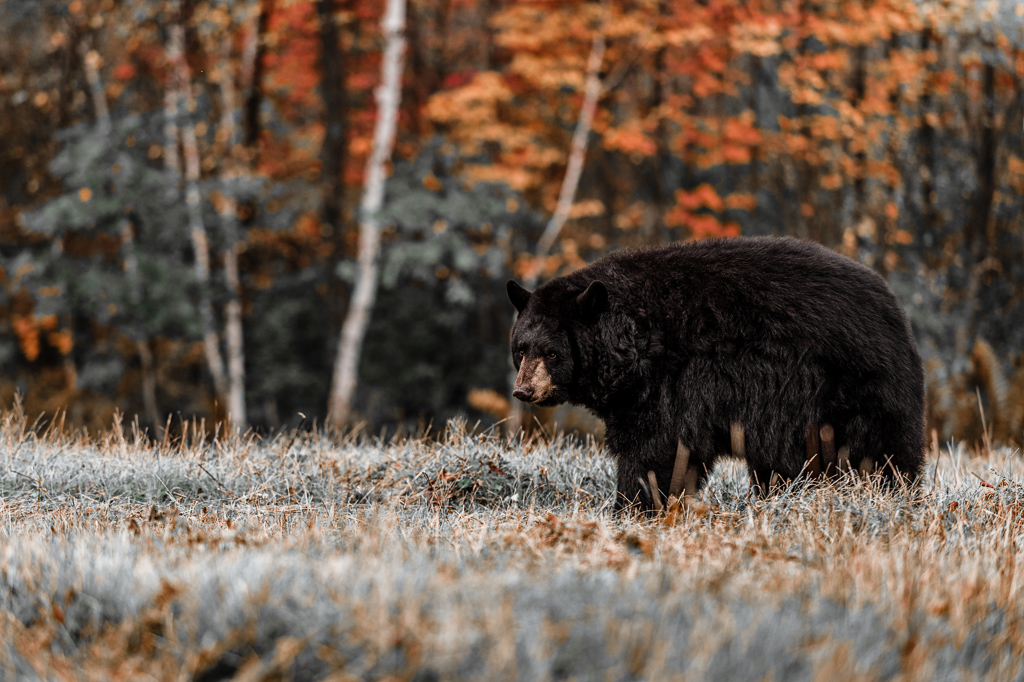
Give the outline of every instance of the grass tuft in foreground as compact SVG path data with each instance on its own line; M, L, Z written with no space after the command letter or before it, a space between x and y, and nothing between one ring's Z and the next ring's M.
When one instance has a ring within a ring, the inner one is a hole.
M468 434L456 424L440 442L333 440L318 434L292 434L267 441L232 438L210 443L199 437L158 447L116 429L98 442L35 433L16 411L0 418L0 679L564 679L1003 679L1020 677L1024 652L1024 578L1019 570L1024 524L1024 469L1019 454L994 450L972 458L961 448L932 456L922 493L915 500L854 477L819 486L796 483L763 501L749 497L745 471L737 463L719 466L698 507L669 523L612 516L613 466L596 447L567 440L536 444Z

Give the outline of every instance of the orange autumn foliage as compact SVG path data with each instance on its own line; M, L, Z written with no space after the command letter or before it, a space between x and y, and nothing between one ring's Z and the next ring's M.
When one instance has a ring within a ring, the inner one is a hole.
M390 169L403 184L391 185L387 249L468 233L466 253L493 255L487 276L551 277L593 260L609 250L672 240L754 233L790 234L835 246L890 275L900 271L930 283L949 281L943 268L960 267L976 280L964 290L926 293L947 311L972 304L993 278L1012 276L1003 245L1022 238L1021 96L1024 56L1006 7L955 0L779 3L768 0L581 0L484 3L476 0L411 0L398 135ZM349 291L343 262L358 250L353 227L377 113L373 90L380 84L382 4L359 0L266 0L240 4L200 1L181 4L195 107L187 113L198 134L203 203L220 213L230 206L231 190L217 185L230 146L247 187L239 190L237 211L242 295L254 356L276 357L296 339L259 337L262 322L284 309L342 314ZM19 203L0 206L0 227L33 250L79 260L94 257L118 273L130 253L121 221L127 216L140 256L147 256L146 212L119 206L110 184L53 177L47 166L62 144L45 125L87 129L96 122L74 42L90 39L118 132L109 142L149 169L160 169L167 153L157 121L149 133L120 134L121 114L160 116L169 75L166 36L158 25L132 25L128 3L77 2L72 29L55 22L16 58L40 50L69 71L53 84L49 60L10 74L8 97L0 97L0 130L12 144L0 151L0 168ZM36 272L3 280L8 297L24 296L29 305L0 304L0 324L18 365L90 363L96 355L87 324L112 325L150 342L163 331L126 325L133 306L121 296L65 317L73 297L49 280L48 255L39 255ZM602 83L578 186L559 237L542 259L531 255L559 196L584 98L588 58L599 35L606 46L598 76ZM531 215L509 233L451 198L454 188L487 195L492 182L515 190L493 202ZM23 238L18 215L62 194L71 211L101 219ZM234 75L246 141L233 147L221 122L223 74ZM253 11L259 12L255 97L247 100L241 66ZM293 391L273 388L253 374L251 393L291 411ZM424 266L427 287L457 282L452 263ZM43 309L74 321L75 336L32 315ZM214 253L211 280L224 281L225 260ZM1011 311L1022 289L1015 283L998 309ZM139 344L129 343L124 367L139 366ZM332 52L321 23L326 16L337 30ZM187 262L168 281L191 282ZM327 348L320 330L300 341ZM300 370L324 374L308 357ZM327 197L337 197L337 212L328 216ZM328 53L340 56L333 72L325 60ZM988 323L974 312L965 325ZM211 245L222 242L211 222Z

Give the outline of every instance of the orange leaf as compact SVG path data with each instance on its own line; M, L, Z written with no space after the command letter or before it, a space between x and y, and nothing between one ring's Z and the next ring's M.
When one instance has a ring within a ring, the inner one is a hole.
M733 193L726 196L724 202L727 209L752 211L757 208L758 202L756 196L748 193Z
M750 148L733 144L728 144L722 147L722 158L726 163L737 164L745 164L751 162L752 154Z
M713 211L721 211L724 207L724 202L711 185L703 183L691 192L683 190L677 190L675 195L678 204L686 211L692 211L702 208L707 208Z
M70 353L73 347L73 339L69 331L63 330L49 333L47 337L48 343L59 351L62 355L66 355Z
M39 330L33 317L14 315L12 318L12 325L19 342L19 346L28 361L31 362L35 361L39 354L40 349Z
M831 173L822 177L820 183L823 188L829 190L837 190L842 184L842 176L838 173Z

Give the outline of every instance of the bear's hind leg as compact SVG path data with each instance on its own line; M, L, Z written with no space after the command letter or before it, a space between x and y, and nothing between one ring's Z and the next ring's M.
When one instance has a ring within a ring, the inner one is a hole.
M859 414L848 420L845 430L845 445L848 449L851 468L865 474L879 473L888 483L901 483L914 484L918 478L923 461L923 447L920 443L922 439L909 432L916 426L878 420L871 422Z

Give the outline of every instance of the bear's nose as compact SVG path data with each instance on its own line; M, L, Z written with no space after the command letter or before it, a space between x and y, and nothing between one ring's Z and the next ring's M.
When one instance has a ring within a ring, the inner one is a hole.
M525 386L515 385L513 391L513 396L520 401L529 402L531 401L533 394L533 389Z

